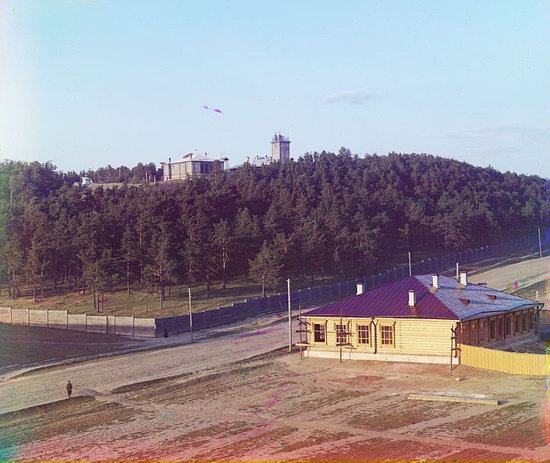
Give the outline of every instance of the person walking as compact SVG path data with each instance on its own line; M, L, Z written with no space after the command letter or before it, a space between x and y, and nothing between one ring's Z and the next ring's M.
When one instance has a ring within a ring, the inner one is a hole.
M66 386L66 389L68 397L69 399L71 396L73 387L71 381L69 380Z

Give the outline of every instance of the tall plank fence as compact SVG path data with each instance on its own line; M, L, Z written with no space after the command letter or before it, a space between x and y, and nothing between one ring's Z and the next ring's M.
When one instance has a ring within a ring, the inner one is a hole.
M467 345L461 345L460 350L460 364L478 368L502 372L510 374L538 376L545 376L550 373L548 359L548 355L540 354L523 353L509 352Z
M96 315L70 313L62 310L28 309L19 309L8 307L0 307L0 324L4 324L51 328L94 333L111 334L146 337L156 337L155 318L141 318L122 316Z

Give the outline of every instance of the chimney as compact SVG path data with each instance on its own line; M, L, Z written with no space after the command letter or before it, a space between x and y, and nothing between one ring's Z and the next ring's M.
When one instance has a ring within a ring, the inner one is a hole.
M468 283L467 272L460 272L460 284L466 286L467 286Z
M409 307L413 307L416 305L416 301L415 292L414 290L409 290L408 293L408 297Z
M357 280L356 283L356 295L360 295L363 294L364 290L364 284L361 280Z
M432 287L436 289L440 288L439 287L439 281L438 276L437 274L433 274L432 277Z

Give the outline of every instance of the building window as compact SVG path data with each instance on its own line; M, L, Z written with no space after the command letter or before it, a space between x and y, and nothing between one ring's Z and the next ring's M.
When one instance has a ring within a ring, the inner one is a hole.
M370 344L370 329L369 325L358 325L357 329L358 331L358 343L361 344Z
M336 344L339 345L346 344L348 343L348 339L347 326L343 324L335 324L336 340Z
M512 320L511 315L507 316L506 315L505 322L506 330L505 332L507 336L511 336L512 334Z
M499 319L498 317L498 334L499 338L504 338L505 334L505 322L504 318L500 317Z
M200 169L200 173L203 174L208 174L212 172L213 168L213 167L212 163L202 162L199 163Z
M467 344L469 344L470 339L469 336L469 322L464 322L461 327L461 337L462 343Z
M521 333L521 314L515 314L515 334Z
M496 320L492 319L489 322L489 330L490 340L495 340L497 336L496 324Z
M523 313L522 314L522 328L524 332L528 331L528 314L529 313L525 312Z
M323 324L314 324L314 342L325 342L325 325Z
M534 313L531 309L531 311L529 311L529 330L533 330L535 325L534 324Z
M470 322L470 344L473 345L478 345L479 343L479 326L477 321L474 321Z
M394 341L394 331L393 326L381 326L381 344L384 345L393 345Z

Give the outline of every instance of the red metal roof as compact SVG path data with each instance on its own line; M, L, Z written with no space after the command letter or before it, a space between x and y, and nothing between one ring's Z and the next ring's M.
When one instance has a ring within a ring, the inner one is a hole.
M461 320L505 312L531 305L541 304L502 292L472 284L465 286L459 284L455 279L439 276L439 284L437 289L431 286L431 275L420 275L406 278L371 291L326 305L308 312L307 316L355 317L368 318L373 317L442 319ZM409 289L415 292L416 303L414 307L409 307L408 295ZM496 295L496 299L489 297Z

